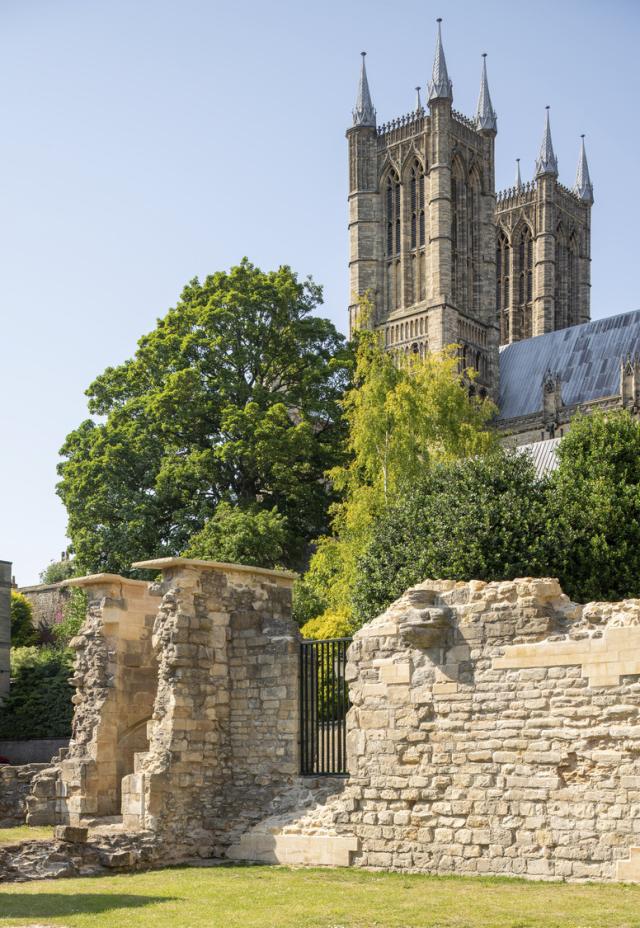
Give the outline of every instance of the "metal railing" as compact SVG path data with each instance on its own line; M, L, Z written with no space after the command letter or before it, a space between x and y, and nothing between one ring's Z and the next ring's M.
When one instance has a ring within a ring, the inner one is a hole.
M338 776L347 774L346 742L346 717L349 706L348 689L345 677L346 657L351 638L302 641L300 647L300 663L301 771L302 775Z

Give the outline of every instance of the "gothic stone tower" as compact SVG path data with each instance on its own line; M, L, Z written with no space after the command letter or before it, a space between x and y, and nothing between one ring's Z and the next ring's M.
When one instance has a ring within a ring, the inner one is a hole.
M385 343L390 349L408 353L439 349L454 343L460 346L461 368L474 367L478 372L478 390L496 392L499 333L495 301L496 259L494 149L497 121L491 104L484 62L478 113L473 121L452 109L452 85L448 76L438 20L438 38L426 114L418 98L415 111L377 129L363 57L359 90L352 127L348 131L350 175L350 327L356 325L359 297L369 293L373 303L373 324L383 330Z
M590 210L594 199L583 142L576 184L572 191L558 183L557 163L552 144L548 115L534 182L522 185L519 170L515 187L495 196L494 148L497 126L483 60L480 95L475 119L471 120L452 109L452 85L448 75L438 19L436 50L428 97L429 113L422 108L419 91L414 111L378 128L363 57L353 125L347 132L349 147L350 330L357 324L360 297L367 294L373 302L373 325L382 330L388 349L404 353L436 350L453 343L460 345L460 366L478 370L478 389L498 396L498 345L590 320Z
M572 191L559 183L557 161L553 148L547 107L546 124L534 182L522 184L518 162L515 186L498 194L496 214L497 229L496 264L497 271L496 290L497 310L500 326L500 343L504 344L590 321L590 218L593 194L583 140L580 153L576 183Z

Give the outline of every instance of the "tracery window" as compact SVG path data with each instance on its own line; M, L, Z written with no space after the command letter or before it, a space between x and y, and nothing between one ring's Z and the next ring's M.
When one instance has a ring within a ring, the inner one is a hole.
M400 182L396 172L391 172L387 178L386 193L387 251L387 257L400 253Z
M504 231L500 230L497 241L496 250L496 299L498 316L500 323L500 340L502 344L508 343L510 339L509 318L509 306L510 302L509 295L510 265L511 251L508 239Z
M517 269L518 281L518 324L520 331L517 335L524 338L530 337L532 333L532 286L533 264L532 234L530 228L525 224L519 235L517 250L518 265Z

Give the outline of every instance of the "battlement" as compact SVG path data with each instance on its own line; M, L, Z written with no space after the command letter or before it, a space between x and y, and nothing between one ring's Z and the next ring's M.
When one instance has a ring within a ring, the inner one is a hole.
M496 192L496 205L502 208L508 208L512 206L519 206L524 204L533 200L537 185L535 181L529 181L517 187L515 186Z
M410 112L377 127L377 132L378 138L384 145L401 140L424 131L429 120L423 109Z

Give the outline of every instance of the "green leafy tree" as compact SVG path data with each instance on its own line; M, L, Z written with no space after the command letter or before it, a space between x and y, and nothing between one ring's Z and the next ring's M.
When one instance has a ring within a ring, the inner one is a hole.
M10 610L11 616L11 647L18 647L34 645L38 642L38 634L33 624L32 606L26 596L12 589L11 594Z
M83 572L108 571L127 572L133 560L183 552L223 502L247 512L276 511L287 523L282 555L283 565L304 566L310 540L326 530L331 492L322 475L340 461L343 427L338 403L347 382L349 366L344 340L330 322L312 314L321 302L321 288L309 280L301 282L288 266L266 274L245 259L238 267L189 283L177 304L140 343L134 358L115 368L108 368L88 389L90 412L101 419L88 419L69 435L63 447L58 491L66 507L77 563Z
M52 561L40 574L41 583L46 584L55 584L75 576L75 563L73 559L69 558L65 558L58 561Z
M426 579L503 580L548 572L541 541L547 519L545 484L537 479L534 465L528 456L495 449L492 453L449 464L442 464L426 472L376 519L369 546L358 562L354 596L355 614L359 625L378 615L408 588Z
M213 515L193 538L184 553L186 557L214 560L231 563L239 563L273 569L284 561L288 541L286 519L274 508L270 510L256 508L246 509L223 502L219 504Z
M565 592L577 601L610 600L640 596L640 423L626 411L576 418L558 449L559 466L550 479L548 494L548 518L545 533L546 557L554 576L559 578Z
M368 547L378 515L426 472L440 464L483 453L495 446L496 439L487 426L496 408L487 400L471 398L458 370L458 360L455 348L421 358L416 355L401 359L385 350L377 333L365 328L356 335L354 382L342 402L348 429L345 461L330 472L330 477L341 498L332 508L332 535L320 538L308 572L298 584L295 601L308 604L315 601L322 606L321 614L299 616L307 621L321 617L320 627L344 630L353 624L353 593L356 581L358 560ZM312 634L315 624L305 629ZM467 371L472 380L475 372Z

